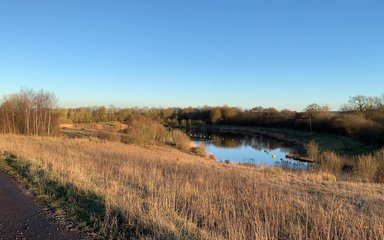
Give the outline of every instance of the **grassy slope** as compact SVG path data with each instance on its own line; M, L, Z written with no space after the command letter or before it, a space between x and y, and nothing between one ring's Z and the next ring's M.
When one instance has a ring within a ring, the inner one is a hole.
M14 153L20 157L8 156L1 164L20 178L29 183L37 194L52 206L59 208L75 222L85 228L91 229L101 235L111 235L116 238L211 239L384 239L384 186L379 184L336 182L332 175L317 173L292 173L278 169L229 166L206 160L164 147L143 148L116 143L84 140L84 139L71 140L60 138L39 138L15 136L0 136L0 146L2 150Z
M302 139L302 141L307 142L313 139L317 143L322 151L330 150L342 155L356 155L364 153L369 153L373 152L376 148L369 146L365 145L357 141L350 138L335 135L326 133L317 133L311 134L307 132L297 130L285 129L268 129L269 131L276 132L280 132L287 136L288 138L291 137Z

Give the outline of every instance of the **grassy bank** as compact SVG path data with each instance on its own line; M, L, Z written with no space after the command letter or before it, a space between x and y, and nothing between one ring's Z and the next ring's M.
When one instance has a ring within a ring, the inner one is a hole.
M284 128L271 128L249 127L219 125L218 125L206 125L202 126L189 126L187 127L177 126L183 128L197 129L203 131L211 131L235 133L262 135L273 138L274 139L291 143L295 145L299 148L303 148L304 144L312 140L318 144L321 151L332 151L341 155L357 155L367 153L371 153L377 149L371 146L366 145L350 138L324 133L312 133L303 131Z
M311 133L298 130L284 129L279 129L267 128L267 131L273 133L278 133L289 139L290 138L298 139L300 142L305 143L310 141L314 141L318 144L321 151L332 151L338 154L345 155L356 155L368 153L371 153L376 150L376 148L359 142L353 139L330 134L326 133L320 133L316 132L311 134Z
M54 199L50 202L62 211L81 227L95 232L100 236L116 238L154 239L384 239L384 186L378 184L343 182L337 182L333 175L322 173L294 173L278 169L224 165L163 147L154 147L147 149L118 143L95 141L80 139L71 140L59 138L38 138L6 135L0 137L1 150L15 155L5 157L2 164L20 178L29 183L41 198Z
M104 199L102 197L88 191L84 191L71 184L60 182L48 171L39 166L34 165L29 161L11 154L3 153L0 157L0 171L5 172L14 178L22 187L21 187L27 194L31 194L36 197L39 202L44 205L49 212L61 220L66 219L65 223L69 229L75 228L81 231L86 239L103 239L97 236L96 232L102 232L111 235L118 235L110 228L101 230L100 221L104 221L107 211Z

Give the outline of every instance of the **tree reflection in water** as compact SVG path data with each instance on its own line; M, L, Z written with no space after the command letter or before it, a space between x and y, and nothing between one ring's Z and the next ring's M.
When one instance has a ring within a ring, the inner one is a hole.
M308 169L310 165L307 163L303 163L285 158L288 153L296 150L292 145L261 135L253 135L215 132L209 131L205 132L194 130L185 130L188 136L197 144L204 144L208 152L215 155L216 159L223 161L228 160L233 163L264 165L269 165L278 166L284 168L304 170Z

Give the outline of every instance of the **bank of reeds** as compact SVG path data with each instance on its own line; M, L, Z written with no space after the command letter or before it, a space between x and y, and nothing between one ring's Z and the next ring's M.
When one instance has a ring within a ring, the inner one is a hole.
M310 143L305 144L305 148L307 152L309 158L313 159L317 159L319 157L319 153L320 153L319 147L317 143L313 141L308 142Z
M356 157L355 173L358 178L364 181L368 181L379 182L384 183L384 149L381 150L376 152L377 153L371 154L361 155Z
M108 238L161 239L384 239L384 234L384 185L366 183L336 182L326 174L313 172L294 173L280 169L231 165L226 165L183 153L171 148L161 147L144 148L112 142L92 141L83 139L41 138L6 135L1 135L0 140L0 149L9 153L4 164L18 173L19 177L31 182L42 194L61 202L65 212L77 220L83 220L82 225L91 228L101 236Z
M313 168L323 171L328 172L332 174L357 181L384 183L384 148L373 153L369 154L365 154L354 156L344 157L339 155L332 151L326 151L320 152L316 143L312 141L306 145L306 148L308 156L311 156L317 160Z
M324 151L318 155L318 160L317 164L319 164L319 168L324 171L329 172L336 175L341 173L343 168L344 163L344 159L335 153L331 151Z

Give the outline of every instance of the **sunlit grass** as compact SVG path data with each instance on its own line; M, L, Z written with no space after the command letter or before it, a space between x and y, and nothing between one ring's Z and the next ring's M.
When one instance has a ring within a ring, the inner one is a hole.
M68 203L76 206L75 213L82 209L86 217L83 223L101 235L117 238L164 239L384 239L384 186L379 184L339 182L329 173L301 172L295 173L281 169L230 165L226 165L184 153L168 147L149 147L145 148L117 143L82 139L70 140L62 138L43 138L4 135L0 137L0 149L19 157L4 163L11 167L19 166L14 162L21 158L30 165L24 177L32 178L36 186L41 188L42 194L55 195L58 188L64 191L64 198ZM102 203L96 212L88 202L79 200L79 196ZM47 193L47 186L54 186L50 189Z

